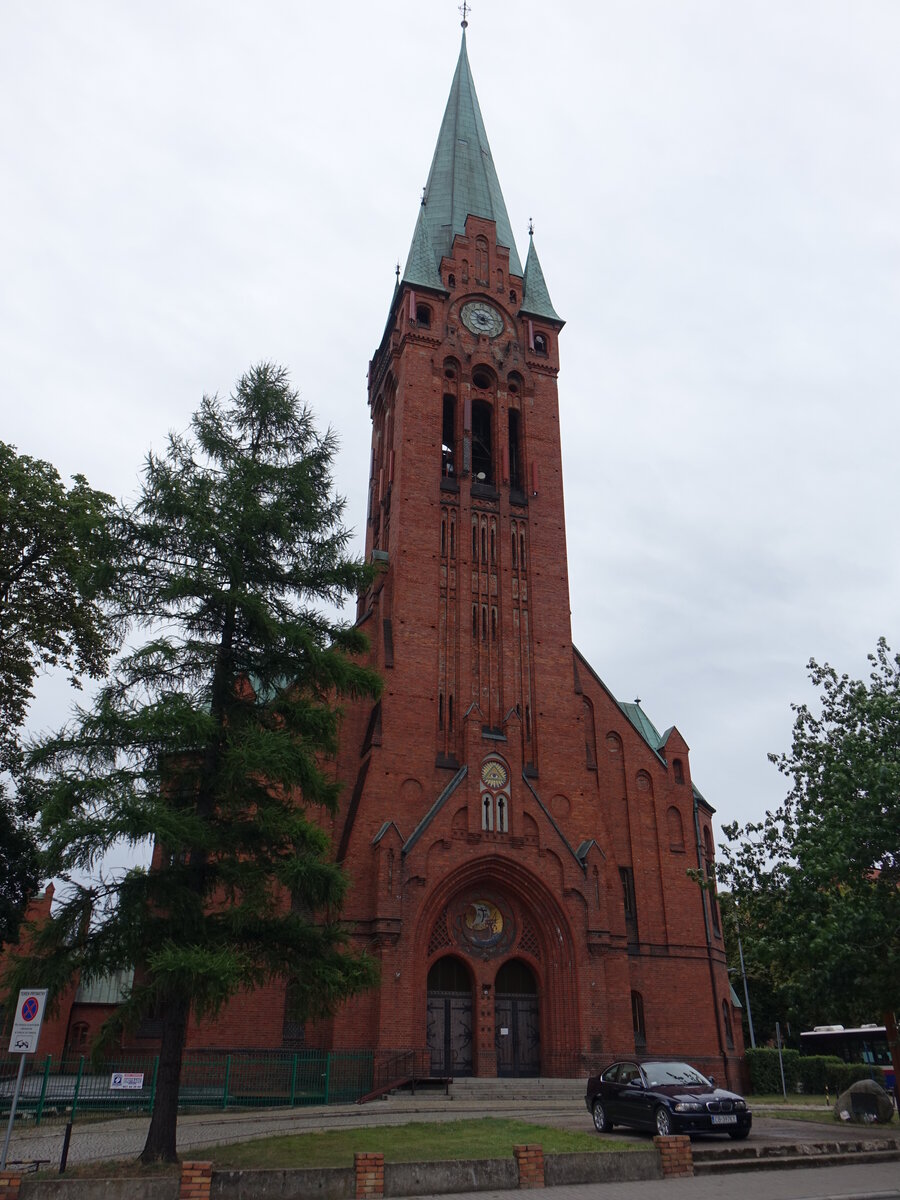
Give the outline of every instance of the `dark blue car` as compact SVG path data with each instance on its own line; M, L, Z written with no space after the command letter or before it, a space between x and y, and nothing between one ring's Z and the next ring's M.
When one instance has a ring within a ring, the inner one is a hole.
M747 1138L752 1125L752 1113L742 1096L715 1086L715 1082L684 1062L649 1061L641 1063L622 1061L611 1065L603 1073L588 1080L585 1100L598 1133L609 1132L616 1124L654 1131L658 1135L705 1133L726 1133L734 1139Z

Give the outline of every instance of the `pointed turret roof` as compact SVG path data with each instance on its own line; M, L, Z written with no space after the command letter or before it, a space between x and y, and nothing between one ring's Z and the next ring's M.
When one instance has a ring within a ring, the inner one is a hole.
M521 312L529 315L557 321L561 321L551 302L536 250L534 246L533 235L529 231L529 246L525 267L523 287L524 292Z
M510 253L510 273L522 276L522 270L471 75L464 28L460 53L426 186L423 203L403 277L405 282L440 288L439 268L441 259L450 252L454 236L465 232L466 217L470 214L496 222L498 244L508 246ZM429 252L433 263L426 261Z

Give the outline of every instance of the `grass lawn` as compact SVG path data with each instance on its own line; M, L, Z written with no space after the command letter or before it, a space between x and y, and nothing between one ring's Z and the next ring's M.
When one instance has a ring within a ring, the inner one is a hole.
M572 1132L517 1120L481 1118L437 1123L417 1122L395 1126L378 1126L266 1138L192 1151L192 1158L210 1158L216 1167L237 1168L287 1168L352 1166L355 1152L383 1152L386 1162L407 1162L512 1157L514 1144L540 1144L546 1153L583 1151L600 1152L641 1149L640 1145L601 1138L591 1133Z
M845 1123L835 1121L833 1114L833 1104L837 1096L833 1095L827 1100L823 1094L790 1094L786 1099L779 1093L770 1095L751 1095L746 1098L755 1114L761 1117L776 1116L780 1119L802 1122L845 1125ZM891 1123L896 1123L896 1112Z

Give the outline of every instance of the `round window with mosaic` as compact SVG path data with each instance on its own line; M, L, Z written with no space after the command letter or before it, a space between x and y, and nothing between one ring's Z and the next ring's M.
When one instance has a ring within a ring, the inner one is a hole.
M510 949L516 938L516 924L512 910L504 898L491 892L479 891L469 893L454 903L451 910L451 923L454 939L459 946L471 953L493 956L505 953Z

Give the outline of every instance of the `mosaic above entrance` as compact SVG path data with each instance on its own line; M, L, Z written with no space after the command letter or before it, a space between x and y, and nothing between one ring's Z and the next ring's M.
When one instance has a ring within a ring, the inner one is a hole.
M493 957L508 952L516 938L516 923L511 909L503 898L495 894L478 891L469 893L457 898L451 906L450 921L454 939L463 950L485 957Z

